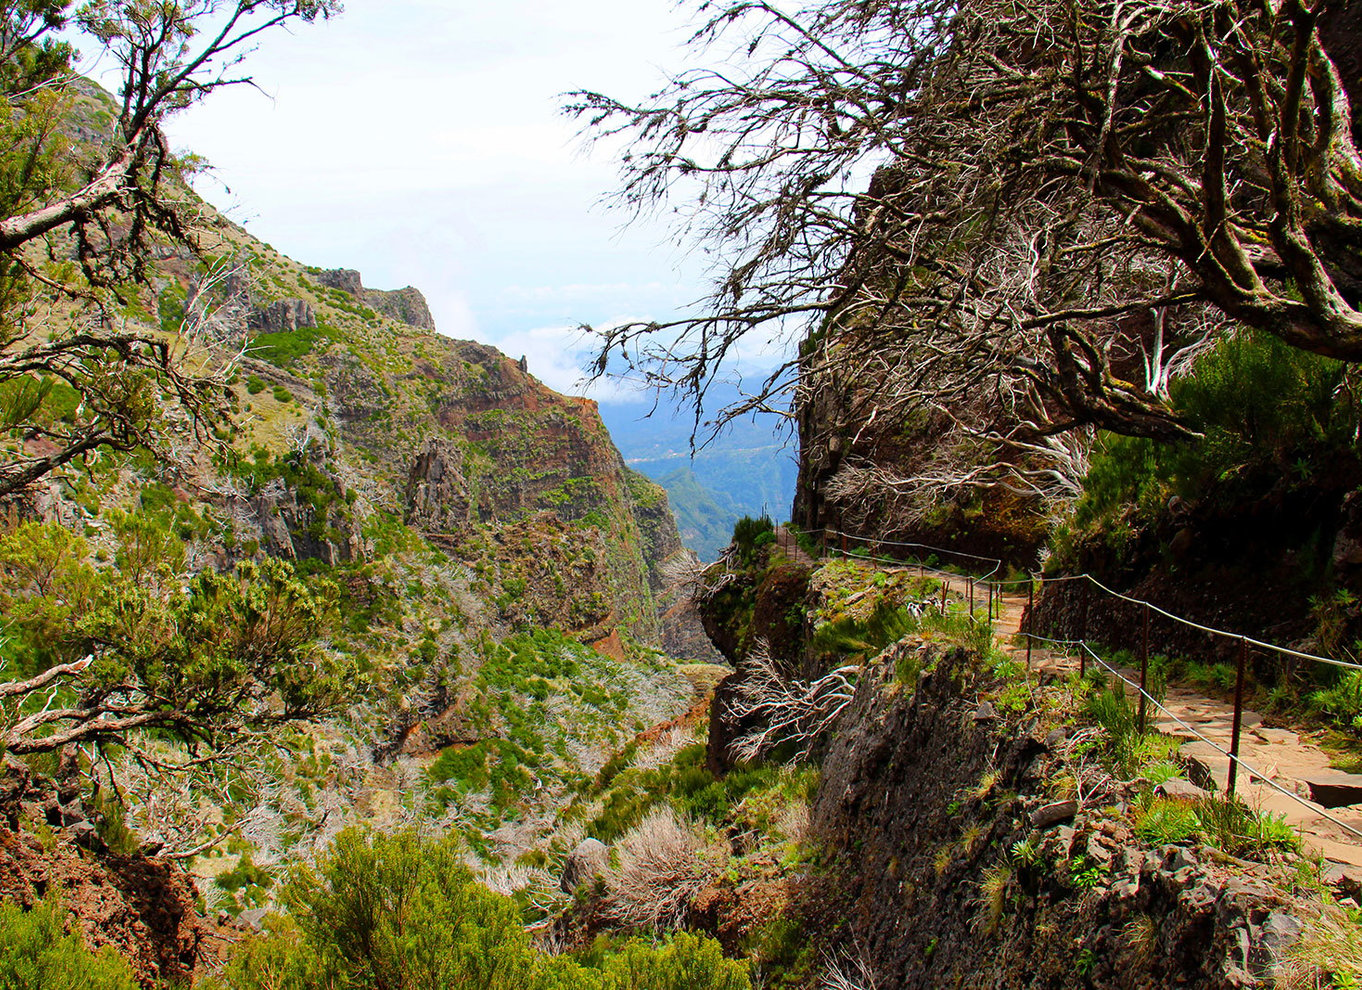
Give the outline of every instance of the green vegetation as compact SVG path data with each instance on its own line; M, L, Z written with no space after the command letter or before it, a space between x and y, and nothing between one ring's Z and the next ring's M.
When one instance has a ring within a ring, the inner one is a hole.
M386 987L442 990L749 990L744 965L724 959L716 943L680 933L658 946L635 941L595 954L588 964L544 953L531 945L513 901L476 883L454 839L424 840L411 831L385 835L349 830L340 834L315 867L299 867L286 883L285 896L292 917L272 921L265 934L241 942L217 985L232 990L381 990Z
M1143 795L1134 815L1134 831L1151 846L1200 840L1232 855L1262 857L1274 850L1299 851L1300 837L1280 816L1255 813L1236 798L1207 797L1191 801L1182 799L1158 797L1149 792Z
M126 961L113 948L105 947L95 954L88 950L78 933L65 933L65 914L59 891L54 890L29 912L12 903L0 903L0 986L8 990L135 990L138 986Z
M716 778L705 765L706 745L698 743L681 748L671 760L659 767L623 769L614 761L603 769L595 786L584 794L587 802L598 802L598 809L586 826L587 834L608 844L616 841L659 805L666 804L686 818L714 828L769 835L779 831L775 821L783 807L809 802L818 783L817 768L806 766L789 769L773 763L737 766L721 778Z
M328 324L319 321L314 327L300 327L296 330L262 334L252 338L248 345L248 352L252 356L283 369L290 369L303 357L311 353L320 345L325 345L340 338L339 332Z
M1174 494L1190 502L1211 499L1226 506L1257 495L1265 482L1282 478L1299 483L1357 462L1354 438L1362 413L1350 389L1342 388L1345 364L1292 348L1276 339L1245 333L1228 339L1198 361L1192 374L1173 382L1173 406L1204 438L1196 442L1165 444L1146 439L1102 434L1070 526L1056 535L1052 569L1067 565L1079 534L1102 532L1118 553L1126 551L1124 540L1132 520L1121 518L1131 506L1137 524L1155 520Z
M51 685L60 701L86 700L67 708L64 717L20 723L9 731L11 753L43 753L63 742L121 739L129 726L161 730L167 737L202 745L220 732L245 731L318 715L334 702L343 679L343 663L319 649L318 640L329 622L331 589L321 583L312 589L283 561L244 562L232 572L184 575L184 550L167 517L154 512L117 520L119 568L97 568L89 543L58 524L26 523L0 539L0 606L10 621L3 651L11 670L30 677L72 663ZM50 704L48 692L34 689L6 702L10 716L24 716ZM276 697L271 706L256 706L245 700L267 690Z
M741 567L749 567L756 563L759 551L775 542L774 524L769 516L763 515L756 518L744 516L734 524L731 541L736 561Z
M480 642L477 672L471 679L472 697L465 714L467 731L484 736L476 744L447 747L424 773L432 808L442 810L457 802L465 805L471 795L483 795L482 809L468 815L464 838L476 849L483 849L483 834L520 815L530 797L546 787L551 794L586 788L591 780L581 771L576 754L587 748L617 750L629 733L645 728L633 712L634 693L641 678L665 678L672 672L668 666L644 656L623 664L553 630L537 630L513 635L500 643Z

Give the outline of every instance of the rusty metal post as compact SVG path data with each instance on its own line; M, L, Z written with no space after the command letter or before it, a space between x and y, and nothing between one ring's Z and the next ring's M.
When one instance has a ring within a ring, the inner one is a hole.
M947 584L943 579L941 587L941 613L944 618L947 608Z
M988 619L990 623L994 621L994 603L995 597L994 590L994 586L992 582L985 582L988 589Z
M1241 635L1236 677L1229 770L1226 794L1232 797L1235 793L1238 767L1243 701L1243 690L1248 649L1247 640Z
M920 559L918 563L919 569L919 578L925 577L925 566Z
M1033 642L1030 628L1033 622L1035 595L1035 582L1033 578L1028 583L1028 607L1026 615L1024 616L1026 627L1025 633L1026 637L1026 657L1027 669L1030 670L1032 665L1032 648Z
M1150 604L1145 603L1143 611L1143 622L1141 655L1140 688L1141 693L1139 702L1138 717L1139 732L1146 732L1147 720L1147 681L1148 677Z
M969 617L974 618L974 577L967 578L968 600Z
M847 553L847 537L844 532L840 534L841 540L841 552L844 557Z
M826 557L827 553L827 531L825 526L820 533L820 557Z

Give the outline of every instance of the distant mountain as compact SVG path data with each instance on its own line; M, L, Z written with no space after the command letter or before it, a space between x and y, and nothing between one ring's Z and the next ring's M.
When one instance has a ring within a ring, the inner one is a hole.
M692 457L691 444L694 416L689 411L661 406L649 416L636 405L602 403L599 411L627 464L666 488L685 544L705 560L713 560L731 534L732 523L742 516L768 514L777 521L789 518L797 476L796 448L780 417L767 413L731 422L720 435ZM733 387L715 388L707 404L710 409L721 408L739 398Z
M706 562L713 561L730 541L734 525L744 513L737 509L731 498L725 493L714 491L701 483L690 466L684 466L653 480L665 487L683 543Z

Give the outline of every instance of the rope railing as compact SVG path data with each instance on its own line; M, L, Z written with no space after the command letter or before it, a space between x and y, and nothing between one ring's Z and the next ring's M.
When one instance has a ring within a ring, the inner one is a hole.
M1086 640L1087 612L1084 608L1084 633L1076 640L1058 640L1025 629L1027 667L1031 666L1033 642L1041 642L1079 648L1080 670L1085 673L1087 655L1139 693L1139 730L1145 731L1150 704L1229 760L1227 795L1235 794L1238 772L1243 710L1244 680L1250 648L1274 652L1283 656L1352 671L1362 671L1362 664L1323 656L1205 625L1133 596L1112 589L1088 573L1050 577L1035 575L1017 579L1001 579L996 576L1002 567L1002 560L917 542L876 539L831 529L801 532L819 542L824 553L838 553L848 559L899 566L915 564L924 575L928 571L943 579L957 578L967 580L969 614L975 617L974 594L976 581L988 587L988 621L993 622L995 598L1000 602L1003 588L1025 585L1028 597L1027 616L1034 614L1036 588L1051 583L1085 581L1106 595L1139 608L1143 611L1139 682L1128 679L1100 656ZM1226 751L1177 716L1148 691L1150 616L1156 614L1174 623L1238 643L1230 750ZM942 555L993 565L986 573L959 575L926 564L921 558L911 561L878 555L879 549L888 547L924 550L937 557ZM1249 771L1273 789L1283 793L1312 812L1361 839L1362 831L1335 818L1282 786L1251 766ZM854 552L848 549L849 540L870 545L870 552ZM945 589L943 581L943 613Z
M1038 640L1054 645L1066 647L1077 647L1091 657L1094 662L1141 695L1143 700L1151 704L1193 737L1209 746L1227 759L1232 767L1241 766L1262 783L1296 802L1313 814L1330 822L1344 831L1362 839L1362 830L1334 816L1274 781L1267 773L1242 760L1233 744L1228 751L1168 708L1154 696L1103 658L1085 642L1053 639L1036 635Z

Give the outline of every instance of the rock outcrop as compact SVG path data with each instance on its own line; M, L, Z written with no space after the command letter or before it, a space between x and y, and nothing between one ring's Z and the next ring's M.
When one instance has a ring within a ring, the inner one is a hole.
M146 986L188 983L213 940L214 931L197 913L194 881L177 863L153 856L119 855L109 851L99 839L80 800L81 787L65 788L12 762L0 769L0 898L29 909L50 892L59 892L64 906L70 911L73 925L91 948L111 946L127 957L138 980Z
M425 297L418 289L410 286L395 290L379 290L367 289L363 290L363 301L375 311L399 322L422 329L435 330L436 326Z
M1072 771L1054 742L1027 725L996 716L979 718L972 697L982 686L974 661L961 650L939 655L910 691L890 690L896 661L904 650L922 651L920 644L902 643L866 674L829 747L811 825L829 854L825 877L802 894L805 925L845 925L845 937L871 965L880 990L953 986L1084 988L1188 986L1217 990L1254 986L1279 972L1308 912L1290 896L1290 868L1247 865L1192 845L1149 846L1137 838L1123 818L1101 809L1133 805L1134 790L1108 780L1078 802L1055 802L1046 785ZM1043 814L1063 803L1063 814Z
M316 318L312 305L301 299L284 299L252 309L247 318L247 330L256 333L288 332L316 326Z

